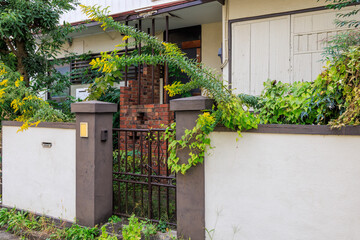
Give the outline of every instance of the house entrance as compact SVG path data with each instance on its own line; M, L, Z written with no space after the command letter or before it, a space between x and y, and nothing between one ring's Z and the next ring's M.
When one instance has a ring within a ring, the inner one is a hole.
M193 59L200 63L201 61L201 26L194 26L192 27L182 28L169 31L169 42L177 44L180 49L185 53L189 59ZM181 72L181 69L173 68L170 65L169 70L169 83L171 84L178 81L182 83L186 83L190 81L189 77L185 74ZM182 97L196 96L201 95L200 89L195 89L188 93L170 98L171 99Z
M134 214L141 219L149 219L155 222L163 221L171 225L176 226L176 176L170 172L167 164L168 152L168 141L164 140L165 129L114 129L114 143L116 143L114 152L113 171L114 208L113 209L114 214L119 216L128 217Z
M176 81L187 83L190 79L181 70L171 66L144 66L138 67L137 78L133 80L128 80L126 85L120 88L120 128L114 129L114 141L116 145L114 149L113 177L114 197L114 214L126 217L134 214L141 219L150 219L156 222L161 220L176 226L176 176L172 174L167 165L168 153L168 143L163 138L166 129L161 129L162 124L167 125L174 121L174 113L170 111L169 98L162 91L163 84L170 84ZM201 26L191 27L165 31L165 39L176 44L186 53L189 58L201 62ZM201 95L200 88L174 98ZM137 48L141 51L141 44Z

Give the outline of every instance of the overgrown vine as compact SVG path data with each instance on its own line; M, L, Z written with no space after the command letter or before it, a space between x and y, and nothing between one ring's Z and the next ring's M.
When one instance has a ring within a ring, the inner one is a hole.
M172 141L169 146L170 154L168 161L171 170L185 174L191 167L203 162L206 148L210 147L210 140L209 135L214 129L219 124L239 132L247 129L256 128L260 120L244 108L241 100L233 94L223 82L220 76L213 71L199 63L186 57L177 46L177 45L160 41L156 38L134 28L115 21L112 17L109 17L109 11L98 6L87 6L81 5L83 12L93 21L101 22L103 29L110 28L116 30L125 35L123 42L117 46L122 47L126 45L125 40L131 38L135 40L127 45L133 45L140 42L150 48L154 49L154 54L128 55L118 56L119 48L110 53L102 53L102 57L91 62L92 67L97 69L105 74L95 80L96 85L91 86L90 98L97 98L104 90L106 86L114 84L115 79L121 76L121 71L126 66L137 65L142 64L155 65L167 63L178 68L190 78L190 82L183 84L177 82L171 85L164 86L170 96L188 92L193 89L200 88L205 89L209 97L215 99L215 105L212 110L199 115L196 125L193 129L186 130L185 135L180 139L176 140L174 133L169 133L167 137ZM189 157L187 163L180 163L177 152L185 148L190 147ZM171 128L175 128L174 123Z

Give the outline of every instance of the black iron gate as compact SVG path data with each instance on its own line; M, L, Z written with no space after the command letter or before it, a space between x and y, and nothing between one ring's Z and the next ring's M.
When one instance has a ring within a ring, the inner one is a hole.
M168 150L167 152L168 142L162 138L166 129L114 129L114 152L113 175L114 201L114 214L127 217L134 214L141 219L149 219L155 222L164 221L171 225L176 225L176 180L175 175L171 174L167 166Z

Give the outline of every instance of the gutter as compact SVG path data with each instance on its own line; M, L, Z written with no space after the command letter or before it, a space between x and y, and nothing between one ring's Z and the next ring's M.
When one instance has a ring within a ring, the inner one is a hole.
M120 13L112 14L108 16L112 17L116 21L129 21L141 19L162 14L199 5L211 2L218 2L223 5L225 4L225 0L182 0L176 2L157 5L129 11ZM81 21L72 23L70 24L74 26L84 24L89 27L90 26L95 26L100 24L96 22L87 23L89 22L85 20L86 21Z

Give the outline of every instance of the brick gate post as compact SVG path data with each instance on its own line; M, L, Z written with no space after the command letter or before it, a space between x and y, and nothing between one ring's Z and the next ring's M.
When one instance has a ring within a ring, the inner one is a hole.
M196 240L205 240L205 186L204 165L199 165L192 168L184 175L179 173L176 180L177 184L177 228L178 236L183 237L186 239L190 238ZM213 104L213 100L202 96L197 96L195 97L183 98L170 101L170 110L175 111L176 117L176 138L179 139L184 135L186 129L191 129L195 126L197 118L202 112L202 110L211 109ZM177 152L180 159L180 164L187 162L189 151L186 149Z
M71 105L71 111L76 114L76 219L80 225L93 226L108 219L112 214L113 195L112 180L112 141L112 119L113 113L117 111L117 105L98 101L84 101L86 102L75 103Z

